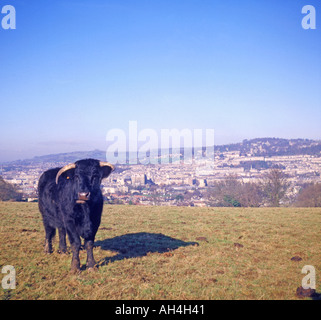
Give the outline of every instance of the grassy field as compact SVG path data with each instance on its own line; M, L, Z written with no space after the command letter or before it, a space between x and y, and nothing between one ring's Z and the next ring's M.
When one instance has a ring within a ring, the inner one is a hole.
M0 299L297 299L296 292L304 276L301 272L304 265L315 266L316 274L317 293L321 291L321 209L285 208L196 208L174 207L105 206L101 226L97 233L94 254L99 266L97 272L83 271L79 274L70 274L71 256L57 253L58 241L54 241L55 252L50 255L44 254L44 233L41 217L36 203L10 203L0 202L0 270L5 265L13 265L16 270L16 289L4 290L0 285ZM86 253L81 250L81 262L85 265ZM290 260L295 255L303 259L299 261ZM0 273L0 281L6 275Z

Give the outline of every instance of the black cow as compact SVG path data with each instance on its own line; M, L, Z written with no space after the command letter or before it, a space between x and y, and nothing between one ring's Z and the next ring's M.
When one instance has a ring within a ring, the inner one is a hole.
M81 246L81 237L84 238L84 242L87 253L87 268L94 268L96 263L93 256L94 239L100 224L103 205L103 197L100 187L102 179L107 177L115 169L111 164L92 159L85 159L65 166L62 168L57 168L46 171L40 176L38 187L39 205L39 209L42 215L46 235L45 252L52 253L52 239L55 234L57 227L59 232L59 250L66 253L66 232L67 232L72 251L71 271L80 271L79 251Z

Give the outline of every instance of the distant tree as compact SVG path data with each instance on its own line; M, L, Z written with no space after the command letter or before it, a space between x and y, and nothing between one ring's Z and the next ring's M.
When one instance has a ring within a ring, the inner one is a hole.
M213 187L209 188L205 196L209 201L210 205L214 206L225 207L259 207L263 202L263 194L262 189L260 184L256 183L244 183L235 175L230 175L225 179L219 182L215 183Z
M241 183L236 175L230 175L225 179L214 184L214 188L208 192L207 196L210 201L211 205L215 206L230 207L237 207L241 206L239 199L240 192L241 188Z
M0 201L10 201L8 200L21 201L22 199L22 195L18 190L17 186L12 184L8 183L0 176Z
M262 185L264 194L269 205L273 207L279 207L280 205L281 200L284 199L284 198L289 187L289 183L287 178L283 171L281 169L277 168L272 168L267 172L263 178Z
M202 193L197 189L195 189L194 191L193 189L192 196L197 197L201 197L202 195Z
M300 192L295 203L295 206L300 207L321 207L321 183L316 183L318 184L311 184L303 188Z
M175 199L177 202L182 202L184 200L184 196L181 194L180 194L176 196Z
M160 195L156 193L152 193L154 194L151 194L150 200L152 201L153 205L158 205L160 204L161 200L159 196Z
M236 207L241 207L241 203L236 199L229 195L225 195L223 199L225 203L229 206Z
M240 192L239 199L240 202L242 207L259 207L263 202L263 197L264 195L261 187L260 184L256 183L252 183L248 182L243 184Z

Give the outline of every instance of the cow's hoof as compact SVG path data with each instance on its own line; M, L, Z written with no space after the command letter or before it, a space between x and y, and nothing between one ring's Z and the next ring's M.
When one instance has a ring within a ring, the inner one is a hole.
M62 250L60 249L56 252L59 254L64 255L62 256L69 255L69 252L66 250Z
M98 270L97 266L93 266L95 267L89 267L87 268L87 272L90 273L97 272Z
M70 273L74 275L78 275L81 274L81 269L76 268L72 268L70 271Z
M80 266L80 262L76 260L73 260L71 264L71 273L78 274L81 272Z
M46 241L44 249L44 253L49 254L51 254L53 252L51 244L48 243L48 241Z

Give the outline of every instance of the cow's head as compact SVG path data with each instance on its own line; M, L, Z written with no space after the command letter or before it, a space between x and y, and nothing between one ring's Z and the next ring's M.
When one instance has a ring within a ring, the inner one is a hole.
M76 162L65 166L59 170L56 176L56 183L57 185L60 179L70 180L72 187L74 191L74 196L77 203L83 204L100 191L101 180L109 176L112 171L114 170L114 166L107 162L104 162L92 159L84 159Z

